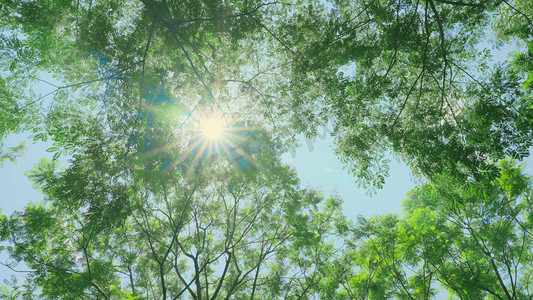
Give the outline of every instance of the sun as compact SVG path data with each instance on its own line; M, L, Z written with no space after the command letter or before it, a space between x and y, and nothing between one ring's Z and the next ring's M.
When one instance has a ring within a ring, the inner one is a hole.
M200 122L200 132L207 140L214 141L220 140L223 136L225 132L226 122L221 118L214 117L214 118L205 119Z

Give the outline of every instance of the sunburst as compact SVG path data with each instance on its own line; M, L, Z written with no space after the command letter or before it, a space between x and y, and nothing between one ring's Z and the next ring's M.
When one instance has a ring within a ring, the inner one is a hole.
M194 176L200 166L207 162L211 162L216 160L227 161L235 165L245 171L251 167L255 167L250 155L245 149L248 142L250 128L240 123L231 122L226 118L219 114L209 114L198 118L195 123L194 134L188 147L188 152L191 158L186 176Z
M225 133L226 129L226 123L224 119L219 117L214 117L210 118L207 118L199 122L200 132L203 137L207 140L213 142L220 141L223 137Z

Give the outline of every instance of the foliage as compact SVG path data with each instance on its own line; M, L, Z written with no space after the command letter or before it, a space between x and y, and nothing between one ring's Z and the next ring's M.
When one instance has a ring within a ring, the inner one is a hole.
M465 176L478 175L487 157L497 161L507 155L517 158L526 156L531 143L531 90L524 89L523 66L515 63L516 68L510 68L504 64L490 67L489 52L477 46L487 40L483 38L488 26L503 21L493 17L495 10L507 13L513 6L510 2L490 1L427 1L364 1L336 3L326 15L320 4L310 4L286 20L285 25L294 29L285 39L289 47L297 53L290 81L284 87L294 93L290 95L295 107L303 107L318 98L322 107L310 108L309 114L316 116L333 114L337 125L335 129L337 152L362 183L381 187L388 172L388 162L384 155L390 150L411 164L414 170L429 178L446 171ZM529 11L521 6L514 9L509 21L520 26L522 34L501 33L503 37L513 37L527 42L530 38L526 19ZM309 121L301 120L302 130L308 130ZM278 33L283 35L284 26Z
M180 168L149 170L132 157L126 161L112 158L118 150L111 140L93 144L81 155L76 155L68 168L58 172L56 163L44 159L28 174L47 197L45 202L32 204L8 217L2 216L1 239L10 242L7 249L14 261L24 261L32 271L26 280L40 288L40 296L47 299L115 299L121 297L136 299L177 299L183 297L198 299L239 298L250 296L261 298L308 298L322 279L323 270L338 251L330 240L338 227L346 222L340 213L341 200L335 198L326 198L317 191L299 189L297 176L267 151L248 156L256 168L243 170L227 156L213 157L190 168L196 168L194 175Z
M376 216L369 219L361 218L354 230L351 244L337 263L329 281L336 283L334 291L346 299L433 299L441 286L455 299L526 299L531 297L530 287L533 283L532 272L533 263L532 206L531 200L532 184L530 176L523 174L523 165L517 165L516 161L506 159L499 162L499 167L502 175L496 179L487 177L482 180L473 180L460 185L454 182L455 178L441 177L439 182L418 187L411 191L404 203L405 215L401 218L395 215Z
M14 98L11 91L8 88L4 79L0 75L0 153L0 166L5 161L9 159L12 162L16 162L16 158L22 155L25 144L25 141L16 146L3 149L3 140L8 134L17 132L23 121L23 114L18 106L17 102Z
M21 130L33 132L33 140L52 141L53 161L42 160L27 174L47 198L9 216L0 214L0 241L11 260L5 266L16 270L18 262L27 264L29 276L21 288L14 280L0 290L1 297L59 299L206 299L229 298L429 299L438 293L438 283L458 299L520 299L531 297L531 182L514 160L526 157L533 142L532 51L532 10L528 0L454 1L443 0L271 1L163 1L147 0L33 1L11 0L0 4L0 140ZM317 136L317 127L333 118L336 152L363 186L381 188L388 173L389 151L401 158L429 182L413 190L404 204L406 215L363 218L354 226L340 213L341 199L300 187L296 175L280 162L279 156L293 144L296 135ZM212 115L221 115L228 123L224 139L210 143L197 133L198 122ZM494 64L484 44L500 46L508 41L521 46L508 62ZM20 155L23 145L2 150L0 142L0 162ZM69 166L58 171L56 160L63 154L71 157ZM35 95L35 85L48 86L50 93Z
M165 91L184 114L193 117L207 107L214 107L223 114L263 122L285 148L299 132L314 137L318 126L334 117L337 152L360 183L368 187L382 187L388 172L386 153L391 150L411 165L414 171L430 178L447 171L466 177L479 175L487 159L498 160L508 155L517 158L525 158L532 143L531 123L530 50L518 53L510 64L490 65L490 53L478 46L492 43L485 35L491 26L495 28L498 40L495 45L511 40L528 45L531 41L531 11L526 0L502 1L484 1L400 0L396 1L364 0L352 2L304 1L162 1L31 1L12 1L5 2L1 9L2 24L10 34L4 55L11 63L2 67L11 72L7 77L11 87L27 84L41 71L51 72L66 84L54 88L48 97L27 95L17 102L19 106L33 107L43 113L51 108L76 105L115 117L120 116L130 124L139 123L138 113L148 110L150 92L157 88ZM35 138L42 139L51 134L42 127L47 117L37 114L36 118L28 118L24 123L36 132ZM59 136L52 134L52 139L62 147L70 147ZM78 122L64 115L66 124ZM75 94L84 95L81 99L69 99ZM182 119L182 127L191 126Z

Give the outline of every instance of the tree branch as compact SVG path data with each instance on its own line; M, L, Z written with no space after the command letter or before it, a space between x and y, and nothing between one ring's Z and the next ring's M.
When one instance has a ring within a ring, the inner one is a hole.
M191 59L188 52L184 47L177 35L174 28L174 24L166 20L156 11L154 7L149 4L147 0L141 0L144 5L151 11L154 18L159 20L170 32L175 41L177 42L182 51L185 55L196 76L200 81L208 93L210 97L213 101L215 100L214 96L211 90L202 77L199 73Z
M11 271L19 273L32 273L37 271L31 270L18 270L11 267L8 263L4 263L0 262L0 265L2 265L10 269Z
M424 70L422 70L419 74L414 82L411 86L403 102L399 112L391 126L392 130L395 130L393 129L397 123L398 120L403 111L410 96L414 89L417 84L418 81L421 77L424 72Z
M236 14L223 16L207 18L184 19L174 21L171 24L178 26L183 24L196 22L203 21L218 21L228 19L241 17L245 16L249 16L256 13L259 9L263 7L269 5L276 4L279 2L267 2L269 3L264 3L262 4L250 11L245 11L239 14Z
M482 4L470 3L458 1L440 0L434 0L437 2L443 3L460 6L466 6L479 8L483 8L486 7Z
M533 23L531 19L524 13L521 11L517 9L508 2L509 1L504 0L502 1L512 9L516 11L517 13L521 15L526 19L529 24L529 25L533 27Z
M115 78L118 74L122 73L132 68L142 62L143 61L139 61L130 66L124 70L118 71L108 76L87 81L80 82L63 86L58 87L54 90L42 96L37 99L30 102L23 107L24 108L28 107L28 106L41 100L50 95L59 91L59 90L71 88L76 87L83 85L106 80Z
M140 85L142 90L144 90L145 66L146 59L151 41L153 33L155 28L155 23L156 25L155 19L154 19L150 30L148 39L143 56L142 64L141 83ZM142 104L143 95L141 95L139 101L139 109L138 113L140 118L140 115Z

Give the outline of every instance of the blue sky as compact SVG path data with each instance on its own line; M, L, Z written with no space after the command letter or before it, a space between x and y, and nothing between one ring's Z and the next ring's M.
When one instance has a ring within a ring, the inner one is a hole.
M17 210L21 210L28 202L32 201L36 202L42 200L43 196L37 191L32 188L32 184L24 174L25 171L30 169L43 157L52 158L52 154L45 151L48 145L44 143L33 144L28 142L25 155L18 159L17 163L5 162L3 166L0 170L0 206L3 210L3 213L8 215ZM5 146L10 146L15 145L29 136L29 133L9 136L5 141Z
M367 217L377 214L401 213L401 201L404 197L405 193L415 186L410 170L406 165L391 158L391 164L390 177L386 179L386 183L383 189L378 191L376 195L370 197L364 188L359 188L355 181L353 176L343 169L343 165L333 153L333 138L329 136L325 139L318 139L309 147L302 136L299 141L302 145L297 149L295 157L288 152L282 156L284 162L294 167L301 181L303 187L309 185L314 188L323 190L326 195L336 192L344 199L344 214L355 221L358 214Z

